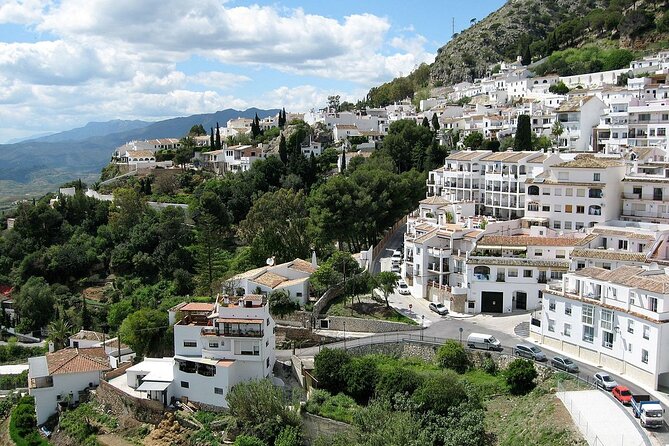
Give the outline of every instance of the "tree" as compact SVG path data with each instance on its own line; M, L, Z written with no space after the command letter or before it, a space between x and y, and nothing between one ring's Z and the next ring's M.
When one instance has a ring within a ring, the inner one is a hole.
M215 150L216 148L214 133L213 127L211 127L210 140L210 150Z
M422 126L428 128L430 127L430 123L427 117L428 116L424 116L423 120L422 121Z
M530 115L520 115L518 118L517 128L515 137L514 142L514 151L528 151L532 150L532 133Z
M460 343L454 340L447 340L438 350L436 356L436 361L441 368L451 369L459 373L465 373L470 365L470 361L464 348Z
M117 330L121 325L128 315L134 312L134 308L131 299L127 298L128 299L123 299L118 302L111 304L109 307L107 315L107 324L111 330Z
M549 92L556 94L564 95L568 93L569 92L569 88L565 85L563 81L560 81L551 85L549 88Z
M367 404L373 396L378 378L378 371L376 365L375 359L370 357L353 357L344 367L343 373L346 380L346 393L352 397L360 404Z
M215 150L219 150L222 148L220 132L219 124L217 121L216 125L215 144Z
M556 144L560 145L559 144L559 140L560 136L564 133L564 128L562 124L559 120L556 120L553 125L551 129L551 133L555 139Z
M192 126L188 133L188 136L202 136L207 135L207 133L202 124L197 124Z
M291 426L287 426L280 432L275 441L274 446L301 446L303 443L301 431L297 427Z
M55 351L59 350L67 346L67 342L69 339L69 337L72 333L72 328L70 324L61 318L51 322L48 326L49 338L52 343L53 343Z
M238 435L235 439L233 446L268 446L265 442L258 438L254 436L244 435Z
M46 326L50 321L54 314L54 294L52 289L42 277L31 277L23 285L15 298L14 307L18 314L19 318L18 330L24 333L38 330Z
M478 149L482 144L484 139L483 135L479 132L472 132L464 138L463 143L466 148Z
M413 394L412 399L420 411L425 413L430 411L438 415L447 416L450 409L468 401L469 397L467 390L463 382L457 374L450 370L446 370L442 373L433 375L427 378Z
M532 140L533 149L536 150L545 150L550 148L552 144L550 138L544 135L542 135L538 137L533 137Z
M439 131L440 127L440 125L438 117L436 113L433 113L431 121L432 127L435 132Z
M286 144L286 140L283 134L281 134L279 145L279 150L278 148L280 160L284 163L282 164L287 164L288 160L288 153Z
M330 97L329 95L327 99L328 103L328 108L330 112L335 112L339 111L340 99L340 95L331 95Z
M114 190L114 194L113 205L110 209L109 222L112 227L122 234L128 233L132 227L136 225L140 220L146 209L146 205L142 198L136 190L129 188L119 188Z
M537 372L532 361L518 358L512 361L504 371L504 376L512 394L520 395L528 393L536 386L534 381L537 376Z
M156 309L141 309L129 315L123 322L119 330L119 334L122 341L126 343L140 356L145 356L150 353L159 351L164 334L169 326L168 316L166 312Z
M270 313L275 316L282 316L290 314L300 309L299 304L291 299L289 293L285 290L275 290L269 295L268 300Z
M379 370L379 374L376 386L376 397L384 399L391 402L398 394L405 397L410 397L413 393L421 384L423 380L422 376L417 373L412 369L400 367L394 367L392 368Z
M260 380L241 382L235 385L228 393L226 397L231 415L235 417L242 433L246 435L252 435L262 440L268 444L273 444L282 430L289 426L298 427L300 423L300 418L298 413L290 408L283 389L274 386L268 378Z
M340 172L344 172L346 169L346 165L347 161L346 156L346 151L343 147L342 149L341 158L340 168Z
M532 60L532 57L530 47L530 43L528 39L526 39L524 44L523 47L521 55L521 61L522 65L526 66L531 64Z
M256 113L252 123L251 126L251 130L253 139L255 139L261 134L260 121L257 113Z
M393 293L398 283L399 278L396 273L388 271L383 271L376 275L376 281L383 294L385 301L387 307L390 307L388 299L389 295Z
M314 357L314 373L317 380L319 388L327 390L334 394L339 392L346 388L346 376L345 371L347 364L351 362L351 356L345 350L324 348Z

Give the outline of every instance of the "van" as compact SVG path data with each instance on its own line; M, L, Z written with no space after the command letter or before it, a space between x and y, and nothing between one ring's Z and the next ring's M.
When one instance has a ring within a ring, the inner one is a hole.
M398 265L401 263L402 255L400 251L396 250L395 250L392 255L391 257L391 261L393 265Z
M467 341L467 346L470 348L476 348L488 350L502 350L503 348L498 340L494 336L487 334L473 333L468 336Z

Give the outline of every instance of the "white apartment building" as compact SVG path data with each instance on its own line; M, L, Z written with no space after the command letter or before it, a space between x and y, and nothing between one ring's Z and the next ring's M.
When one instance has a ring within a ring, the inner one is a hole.
M66 405L79 403L82 393L87 389L97 387L104 372L111 370L107 354L101 346L93 348L66 348L52 353L48 353L44 356L28 358L29 367L28 380L29 394L35 398L35 403L37 426L45 423L50 416L57 413L59 404Z
M621 181L624 175L625 168L621 162L588 154L576 155L574 160L553 165L536 177L526 180L526 219L556 230L568 232L590 227L608 220L616 220L620 214L620 197L622 186Z
M666 271L653 264L648 267L624 266L611 270L594 267L588 267L565 275L561 283L551 285L545 290L540 325L531 324L531 337L551 347L561 350L572 356L619 371L623 375L656 389L669 386L669 355L665 347L669 340L669 276Z
M563 133L559 136L558 143L559 150L574 151L590 151L592 146L592 138L593 128L599 124L600 117L606 105L600 99L595 96L588 96L584 97L571 97L561 103L555 111L557 120L563 125Z
M660 147L669 150L669 99L653 101L641 101L634 99L630 101L628 111L629 115L629 119L628 123L629 127L629 145L633 147Z
M263 159L267 156L263 147L256 147L249 145L238 145L236 146L226 146L219 150L204 152L201 154L202 164L205 169L211 170L220 175L231 172L247 171L256 160Z
M516 310L533 310L541 307L543 291L547 282L562 279L562 275L568 271L570 264L570 252L585 240L585 234L576 234L569 237L559 236L552 230L542 227L532 227L528 232L511 235L484 235L476 244L475 248L467 254L465 287L469 290L467 302L467 313L509 313Z

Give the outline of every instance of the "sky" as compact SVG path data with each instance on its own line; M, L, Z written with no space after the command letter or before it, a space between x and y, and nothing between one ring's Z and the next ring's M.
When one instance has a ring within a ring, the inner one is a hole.
M433 63L437 50L451 38L453 17L457 33L466 28L474 17L479 20L500 7L505 0L428 0L417 2L402 0L296 0L247 2L230 0L0 0L0 143L16 138L80 127L91 121L118 119L139 119L151 121L233 108L283 108L292 113L324 107L328 95L339 94L343 100L358 101L371 87L409 73L422 62Z

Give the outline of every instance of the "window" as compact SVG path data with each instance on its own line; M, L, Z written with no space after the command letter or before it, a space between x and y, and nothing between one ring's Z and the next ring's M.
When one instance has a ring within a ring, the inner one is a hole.
M554 195L557 196L562 196L562 189L560 188L556 188L554 191Z
M533 276L533 271L531 270L524 270L523 273L523 277L526 278L532 278Z
M528 211L537 211L539 210L539 206L538 203L532 202L530 203L528 203Z
M565 303L565 315L571 315L572 313L572 308L571 303Z
M557 204L555 205L554 206L554 212L562 212L562 205Z
M214 387L214 393L218 395L223 395L223 393L224 393L222 388Z
M565 323L563 332L564 336L570 337L571 335L571 324L567 323Z
M601 311L600 318L601 316L600 325L603 330L613 331L613 312L612 310L602 309Z
M540 249L535 249L534 251L534 255L537 256L542 256L542 250Z
M650 338L650 328L648 325L644 325L643 328L643 338L647 340Z
M564 228L567 230L571 230L572 228L572 222L570 221L565 221L564 224Z
M644 349L642 349L641 352L641 361L646 364L648 363L648 351Z
M575 229L578 230L582 229L584 227L584 223L582 222L577 222L579 221L575 222Z
M555 300L551 299L549 301L549 311L555 311L556 309L556 305Z
M609 349L612 349L614 337L612 332L607 331L603 331L602 334L602 346Z
M554 221L553 224L553 228L556 229L561 229L561 221Z
M549 319L548 320L548 331L550 332L554 332L555 330L555 320Z
M189 382L185 381L181 381L180 384L181 387L184 388L189 388Z
M585 197L585 189L579 189L581 188L577 189L577 195L575 196L580 197Z
M559 259L564 259L566 257L566 253L565 250L556 250L556 258Z
M548 205L542 205L542 211L545 212L550 212L550 206Z
M594 306L586 304L585 303L582 307L582 323L592 325L594 325Z
M566 192L565 195L568 196L573 196L573 189L571 188L566 188Z
M219 346L218 342L209 342L208 344L209 348L218 348Z
M471 309L475 309L475 301L468 301L468 308Z
M584 206L576 206L576 213L580 214L584 214Z
M578 262L577 265L577 267L576 270L585 268L586 264L583 262Z
M518 277L518 270L514 269L509 269L508 272L508 277Z
M627 328L627 332L631 334L635 333L634 332L634 321L630 319L628 319Z
M539 187L537 186L529 186L527 190L528 195L539 195Z
M625 250L629 249L628 248L628 241L626 240L619 240L618 243L618 249Z
M594 339L594 327L590 326L584 326L583 329L583 335L582 340L585 342L592 343Z
M649 310L655 312L659 311L658 310L658 302L657 298L653 297L649 297Z
M565 213L572 213L572 205L565 205Z
M543 188L542 191L542 195L550 195L550 188Z
M266 362L266 367L269 368L270 366L270 361L269 357L267 357Z
M184 341L183 344L184 347L197 347L197 342L195 341Z
M594 173L593 176L593 181L601 181L601 174L599 173Z

